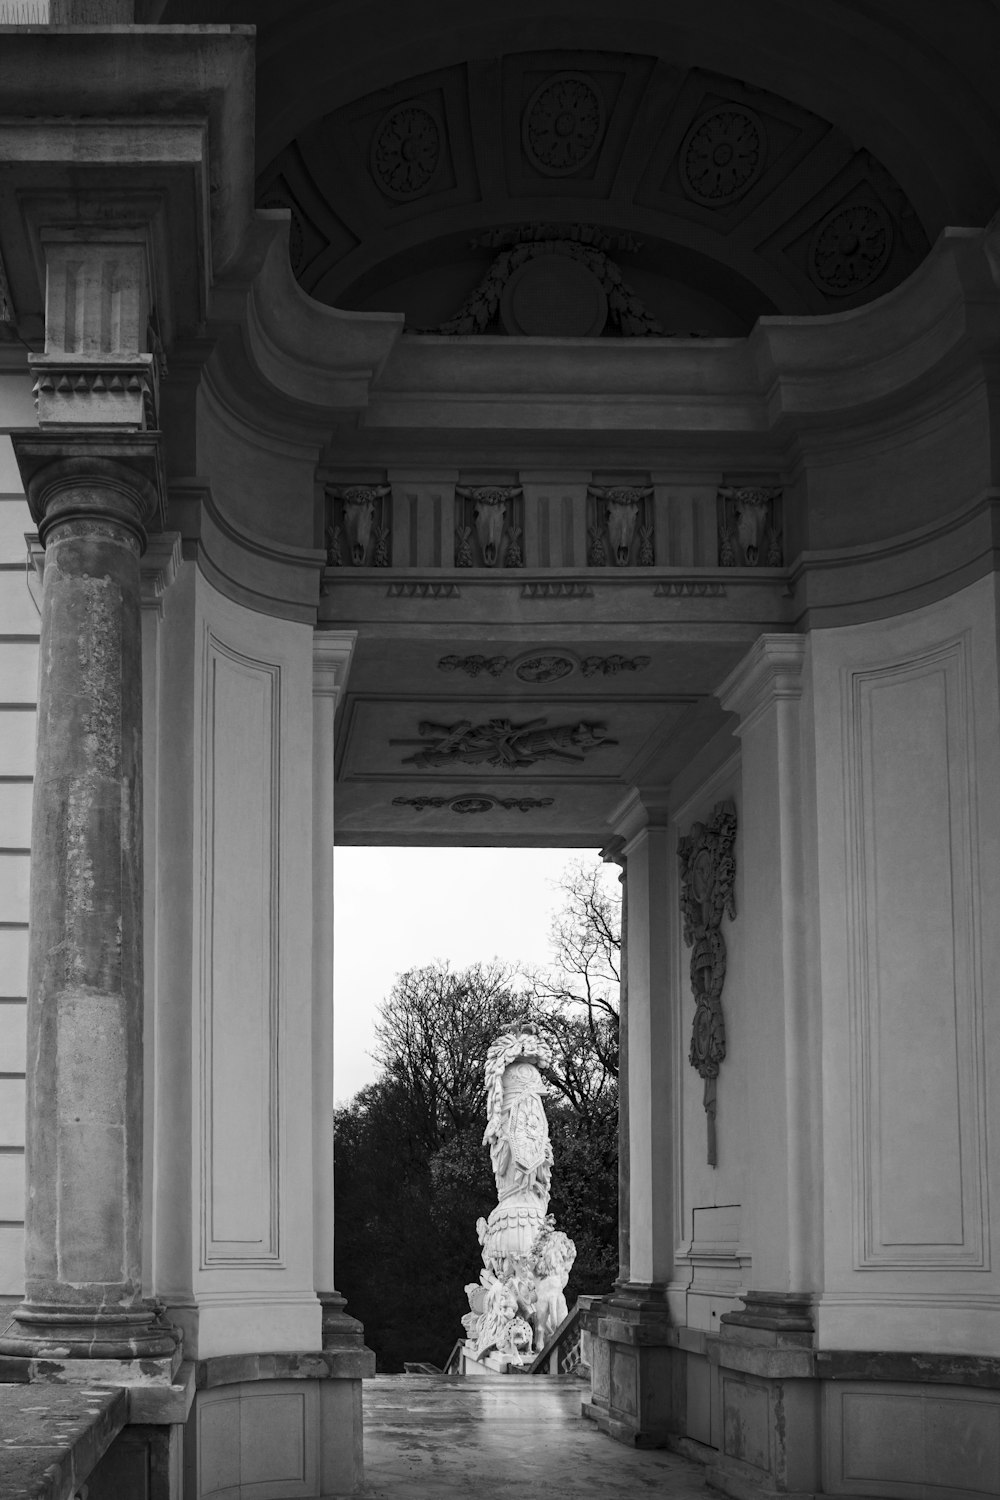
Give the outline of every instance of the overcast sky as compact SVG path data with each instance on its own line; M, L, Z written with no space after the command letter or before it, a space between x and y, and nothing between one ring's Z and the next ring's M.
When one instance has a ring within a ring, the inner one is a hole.
M375 1043L372 1028L378 1006L399 973L445 958L456 968L495 957L544 965L551 960L549 926L562 901L554 885L563 870L578 857L597 860L597 851L484 848L387 848L338 847L335 851L335 1101L342 1104L377 1074L369 1055ZM612 882L619 872L608 866L607 877Z

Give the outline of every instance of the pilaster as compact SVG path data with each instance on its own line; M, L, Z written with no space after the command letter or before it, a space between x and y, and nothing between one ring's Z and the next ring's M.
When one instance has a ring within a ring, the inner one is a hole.
M315 1288L322 1305L322 1340L324 1350L354 1348L371 1358L363 1347L363 1326L345 1313L345 1300L335 1288L333 1183L334 1173L333 1128L333 1003L333 870L335 823L334 798L334 730L336 709L347 679L357 635L351 631L321 631L313 636L313 981L314 1265Z

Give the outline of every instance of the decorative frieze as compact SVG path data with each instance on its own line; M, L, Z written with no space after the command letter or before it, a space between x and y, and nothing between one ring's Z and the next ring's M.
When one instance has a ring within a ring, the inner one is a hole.
M388 567L390 563L391 486L386 485L327 486L328 513L325 534L328 566L337 567L348 563L353 566Z
M659 582L653 589L654 597L724 597L727 591L725 585L719 582L693 578L675 579Z
M726 943L720 927L724 914L735 919L735 861L733 851L737 826L736 806L729 800L717 803L709 824L695 823L689 834L678 842L684 942L691 948L690 979L696 1007L689 1056L690 1063L704 1080L703 1101L707 1119L707 1164L717 1166L716 1114L718 1073L727 1051L722 999L727 963Z
M452 599L460 597L460 589L456 584L452 583L419 581L421 582L396 582L389 585L386 591L386 598L419 598Z
M521 599L588 598L593 597L593 588L588 584L573 582L534 582L522 584Z
M588 485L588 562L591 567L620 566L652 566L655 560L652 506L653 486L619 486L607 487Z
M539 798L529 797L497 797L490 794L478 793L451 797L437 796L394 797L392 806L410 806L418 811L447 808L452 812L462 816L483 814L499 808L507 811L516 810L523 813L551 806L555 802L552 797Z
M523 541L523 491L521 486L484 486L472 487L456 485L456 530L455 567L460 568L477 566L519 568L524 566Z
M390 740L393 745L421 745L425 747L404 758L403 763L425 768L457 765L489 765L504 769L522 769L547 759L582 763L591 751L605 745L611 746L619 743L609 738L604 724L581 721L549 726L545 717L514 725L509 719L496 718L477 724L465 719L450 726L423 720L418 726L419 739Z
M738 487L724 486L717 491L719 543L719 567L782 567L783 561L780 503L783 493L782 488L751 486Z

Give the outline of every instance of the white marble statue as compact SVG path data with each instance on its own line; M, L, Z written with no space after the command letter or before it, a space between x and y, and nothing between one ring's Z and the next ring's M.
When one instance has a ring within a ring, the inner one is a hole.
M477 1227L484 1264L480 1285L466 1286L471 1311L463 1317L469 1351L479 1360L493 1349L515 1366L523 1366L532 1349L541 1350L566 1314L565 1286L576 1253L574 1244L547 1215L553 1157L542 1099L547 1089L538 1066L551 1060L546 1042L529 1032L502 1035L489 1049L485 1073L487 1125L483 1143L489 1147L499 1201L487 1220L480 1218Z

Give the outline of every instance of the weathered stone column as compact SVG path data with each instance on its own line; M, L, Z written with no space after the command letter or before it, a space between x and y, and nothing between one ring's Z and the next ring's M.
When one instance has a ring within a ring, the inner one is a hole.
M176 1340L141 1299L142 1058L141 622L139 560L145 541L144 524L156 510L159 473L156 434L46 432L16 440L17 453L45 553L39 671L37 760L33 808L28 993L26 1297L0 1353L52 1359L119 1360L171 1356Z

